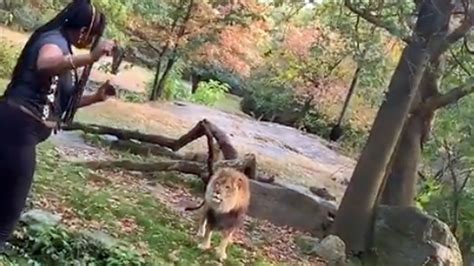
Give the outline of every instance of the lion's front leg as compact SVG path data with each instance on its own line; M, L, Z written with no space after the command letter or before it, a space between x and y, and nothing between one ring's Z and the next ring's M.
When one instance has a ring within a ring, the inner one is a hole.
M212 231L208 223L207 225L207 222L204 228L204 236L202 241L199 245L198 247L202 250L206 250L210 248L211 247L211 243Z
M205 236L207 224L207 219L206 215L202 215L199 221L199 226L197 234L197 236L201 238Z
M227 255L226 250L228 245L232 242L233 230L227 230L222 232L222 239L219 245L216 249L216 252L218 257L220 261L225 261L223 260L227 259Z

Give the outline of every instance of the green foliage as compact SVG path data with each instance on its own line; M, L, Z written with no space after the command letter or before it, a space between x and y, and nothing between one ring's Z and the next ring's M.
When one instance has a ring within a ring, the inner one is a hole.
M261 72L256 72L250 79L245 88L244 96L241 105L243 111L256 117L265 120L270 120L278 114L288 113L297 107L294 94L291 89L280 84L273 79L269 73Z
M128 25L131 12L132 4L136 1L118 0L94 0L94 4L103 12L107 15L108 23L105 34L109 37L117 40L123 42L127 41L128 37L124 31Z
M207 82L200 82L196 91L191 97L191 101L202 104L212 106L224 98L225 94L229 92L230 87L226 84L215 80L211 80Z
M41 226L25 226L17 230L14 239L10 242L12 246L9 250L7 257L17 260L23 258L30 265L110 265L144 265L145 261L140 255L132 250L128 247L121 245L108 247L84 234L76 233L72 233L61 227Z
M441 183L436 179L430 176L430 177L423 181L422 185L421 186L415 199L417 206L418 207L424 209L422 208L428 207L431 202L432 204L434 199L435 200L440 197L440 192L442 188Z
M312 105L310 109L304 112L304 98L298 95L288 86L275 79L271 74L264 72L255 72L251 79L246 85L243 98L241 102L241 107L244 112L253 116L261 120L274 122L303 129L310 133L324 137L328 137L333 123L329 117L316 106ZM351 155L356 154L363 146L368 135L365 130L356 130L349 124L342 125L344 132L344 136L341 141L343 144L342 152Z
M366 100L371 104L379 104L383 96L382 92L388 84L390 72L394 69L396 62L387 55L387 47L388 41L386 33L363 19L358 17L346 8L341 8L342 3L327 1L321 4L317 10L318 17L321 19L322 23L339 34L349 43L349 51L354 61L362 66L356 93Z
M427 145L424 153L425 163L424 172L428 178L420 182L420 189L417 198L418 205L452 226L457 223L456 235L464 253L469 252L474 246L474 227L472 223L474 216L474 179L468 179L465 188L461 191L455 191L453 184L453 172L457 180L457 190L461 185L464 179L473 173L474 165L474 140L473 136L474 96L471 95L463 99L456 105L440 110L435 125L432 139ZM458 211L456 212L455 201L458 201ZM448 152L453 159L448 161ZM452 77L448 76L453 82Z
M42 14L38 12L33 11L35 10L34 9L27 5L24 6L20 7L12 11L13 17L13 23L15 23L19 25L24 29L28 31L32 31L39 27L48 20Z
M182 78L183 77L184 65L181 61L175 63L166 80L162 98L166 100L188 100L191 96L190 87L186 85Z
M464 255L474 254L474 226L472 222L474 218L474 180L472 176L474 165L474 95L468 95L455 104L439 110L433 131L432 139L426 146L424 154L424 171L428 173L428 178L420 183L421 188L418 197L418 201L421 207L446 222L452 227L457 224L456 235L462 251ZM450 51L445 54L445 71L440 88L440 93L445 93L453 88L466 83L472 76L474 65L471 54L467 51L462 42L458 42L452 46ZM457 180L458 189L465 178L469 178L463 191L455 191L453 173ZM443 169L449 163L446 158L449 152L454 159L451 163L451 169ZM441 173L436 179L434 173ZM458 202L457 213L455 202Z
M142 103L147 101L147 95L143 93L132 92L127 90L120 90L118 93L118 98L121 99L126 102L138 103Z
M194 66L186 70L183 74L186 79L190 79L192 74L200 76L201 80L207 81L212 79L220 82L228 84L230 87L230 93L241 96L243 95L243 90L242 92L244 82L243 78L237 74L223 67L216 64L210 65L203 65L199 64L198 66Z
M12 71L15 66L18 57L20 52L17 47L16 47L3 38L0 37L0 45L3 49L0 49L0 78L10 78Z

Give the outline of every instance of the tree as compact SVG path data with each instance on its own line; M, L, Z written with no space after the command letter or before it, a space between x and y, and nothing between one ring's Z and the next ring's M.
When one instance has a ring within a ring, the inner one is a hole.
M362 19L359 14L354 13L347 9L341 8L338 2L327 2L321 4L317 9L317 13L324 24L329 26L331 30L338 32L348 43L347 53L353 63L354 67L351 70L352 77L348 91L338 119L329 136L332 141L338 140L342 135L343 131L341 126L349 105L351 98L356 95L364 99L364 105L373 105L379 102L382 94L380 89L386 85L388 78L388 72L396 61L391 58L386 56L388 48L392 45L394 38L386 34L376 26ZM356 92L356 87L360 87L361 90ZM352 121L358 119L356 115Z
M160 16L153 15L147 13L147 9L143 9L144 16L140 18L135 18L133 25L128 27L130 33L137 38L135 43L144 43L146 48L152 51L148 56L152 58L155 70L155 76L150 97L150 100L156 100L162 95L166 80L175 63L181 58L185 58L205 43L215 41L216 37L227 25L240 24L245 25L249 20L258 19L253 12L259 9L252 1L241 1L237 4L232 2L222 4L221 1L168 0L160 3L152 3L155 5L161 5L156 10L164 10Z
M474 115L474 95L470 95L455 105L450 106L439 111L433 131L433 136L424 149L424 163L420 171L421 180L416 202L426 211L444 221L448 224L459 242L459 245L466 262L471 260L474 243L474 227L472 223L474 215L474 191L473 187L474 153L473 123ZM470 64L465 64L466 70L470 70ZM448 79L450 83L455 81L456 79Z
M420 4L417 18L411 38L401 37L407 42L389 85L387 95L377 114L366 145L359 159L348 187L339 208L334 225L335 233L345 241L349 251L358 252L365 251L369 245L374 208L383 183L386 171L410 110L426 68L432 58L444 53L449 46L460 38L460 32L471 27L466 18L462 26L451 32L448 32L451 18L453 15L454 5L448 1L438 0L427 1ZM350 0L346 0L345 5L354 12L356 12L366 19L387 29L397 34L401 31L394 30L392 25L381 22L379 17L352 4ZM440 106L449 99L453 99L455 93L449 93L429 102L421 107L420 112L432 110L434 106ZM383 8L383 2L379 2L378 11L390 13L388 6ZM395 7L400 10L407 10L403 3ZM464 87L455 91L464 91Z
M192 61L200 65L209 66L218 66L244 77L248 77L252 69L259 66L263 63L263 58L260 52L260 48L261 44L266 42L267 37L267 23L262 20L250 22L250 25L230 25L226 27L218 34L216 42L210 42L203 45L196 51L192 57Z

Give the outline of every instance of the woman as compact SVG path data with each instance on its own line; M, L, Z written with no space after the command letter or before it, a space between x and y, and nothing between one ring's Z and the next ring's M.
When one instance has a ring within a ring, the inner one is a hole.
M35 31L30 38L23 49L12 75L11 81L0 102L0 250L12 233L24 207L34 174L36 162L36 145L47 139L60 122L69 104L78 80L76 68L92 64L105 55L109 55L114 47L114 43L110 41L101 41L87 54L73 55L71 47L84 48L89 47L96 39L102 36L105 26L105 16L94 8L89 0L75 0L53 19ZM107 81L95 94L82 97L79 103L79 108L85 106L105 100L106 94L111 88Z

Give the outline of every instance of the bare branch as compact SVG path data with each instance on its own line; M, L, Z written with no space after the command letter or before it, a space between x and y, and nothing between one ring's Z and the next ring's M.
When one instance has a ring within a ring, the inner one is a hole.
M472 175L472 171L474 170L470 169L467 169L470 171L462 171L462 173L466 173L466 175L459 189L460 192L462 192L465 188Z
M463 46L466 52L472 55L474 55L474 50L471 50L471 49L468 44L467 37L468 36L464 36L463 41Z
M451 50L450 53L452 57L456 63L468 76L472 76L471 72L467 69L467 68L458 58L455 53Z
M362 10L354 6L351 2L351 0L344 0L345 5L350 11L363 18L368 22L386 30L387 31L391 34L398 37L406 43L410 43L410 38L407 36L401 36L398 32L400 31L399 30L390 25L371 13L366 10Z
M140 40L146 43L149 48L156 52L156 53L161 54L164 49L159 48L153 44L151 42L144 34L129 27L128 27L125 29L129 32L128 33L136 37Z
M466 83L447 92L447 93L432 97L427 101L419 108L414 111L416 112L427 112L435 110L456 102L462 98L474 92L474 78L470 78Z

